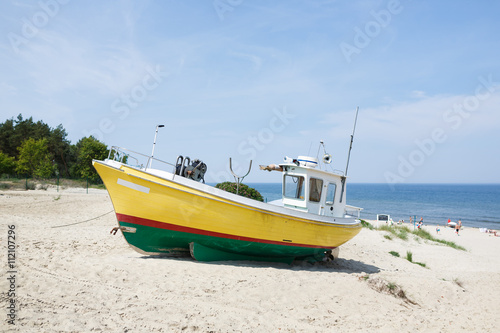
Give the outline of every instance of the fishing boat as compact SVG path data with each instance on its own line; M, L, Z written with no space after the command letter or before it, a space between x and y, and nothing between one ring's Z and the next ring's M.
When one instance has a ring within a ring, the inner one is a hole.
M266 203L224 191L201 181L207 168L204 162L179 156L175 165L119 147L112 147L108 158L102 161L94 160L93 165L103 180L112 201L120 229L130 246L141 253L151 255L190 255L198 261L231 260L245 260L291 262L297 258L311 257L320 258L335 254L338 247L354 237L361 230L360 222L352 212L355 208L345 204L345 178L342 174L318 169L318 158L302 156L296 159L288 158L281 164L261 167L265 170L275 170L282 173L282 199ZM170 167L172 171L163 170L150 167L152 162ZM145 163L138 163L141 157L145 159Z
M306 156L295 158L286 157L282 163L262 166L261 170L278 171L282 182L282 199L267 203L227 192L205 183L203 179L208 166L200 160L192 160L188 157L178 156L175 163L170 163L120 147L111 147L109 157L102 161L94 160L93 165L103 180L112 201L118 222L115 232L119 229L130 246L142 254L174 256L190 255L199 261L249 260L292 263L294 259L309 258L324 260L338 256L338 248L359 233L362 225L354 212L359 212L358 208L346 205L346 176L340 171L320 169L318 158ZM326 151L321 163L325 166L331 162L331 157Z

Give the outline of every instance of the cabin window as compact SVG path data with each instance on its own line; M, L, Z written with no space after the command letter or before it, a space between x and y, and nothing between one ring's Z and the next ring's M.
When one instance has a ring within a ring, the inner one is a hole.
M322 190L323 184L323 180L315 178L310 178L310 183L309 200L312 202L319 202L321 197Z
M284 182L284 189L283 189L285 197L297 199L304 199L304 177L300 176L297 176L285 175Z
M333 205L335 197L336 188L336 184L334 183L329 183L327 189L326 205Z

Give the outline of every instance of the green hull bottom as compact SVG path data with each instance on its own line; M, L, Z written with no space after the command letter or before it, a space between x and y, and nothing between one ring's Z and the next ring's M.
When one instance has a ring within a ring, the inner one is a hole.
M290 264L295 260L295 257L274 257L252 256L240 254L224 251L217 250L197 243L190 243L190 253L193 258L198 261L255 261L276 262L280 262Z
M325 252L332 249L303 247L299 246L263 243L232 239L219 237L158 228L125 222L118 222L122 228L123 234L127 242L141 253L174 256L190 255L195 259L199 261L226 261L230 260L243 261L251 261L282 262L290 264L294 259L310 257L320 260L325 256Z

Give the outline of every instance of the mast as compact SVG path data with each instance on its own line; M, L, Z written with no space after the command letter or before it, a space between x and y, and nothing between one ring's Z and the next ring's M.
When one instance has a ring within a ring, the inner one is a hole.
M348 169L350 158L350 154L352 149L353 139L354 137L357 120L358 113L359 109L359 105L356 110L355 120L354 122L353 131L351 136L350 145L348 152L347 162L346 165L346 169L344 175L341 179L342 183L342 189L341 193L340 202L342 202L345 190L345 183L348 171Z

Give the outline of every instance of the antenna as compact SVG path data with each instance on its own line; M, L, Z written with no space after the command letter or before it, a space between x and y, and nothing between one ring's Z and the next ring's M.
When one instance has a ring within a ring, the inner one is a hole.
M355 120L354 123L353 132L351 136L350 145L348 153L347 163L346 166L346 170L344 176L346 177L347 175L349 163L350 158L350 154L352 149L353 140L356 126L358 113L359 109L359 105L356 110Z
M354 137L357 120L358 113L359 109L359 105L356 110L355 120L354 123L353 132L351 136L350 145L348 152L347 162L346 165L346 169L344 175L343 177L342 175L342 189L341 193L340 202L342 202L345 188L345 183L347 175L350 158L350 154L352 149L353 139Z

